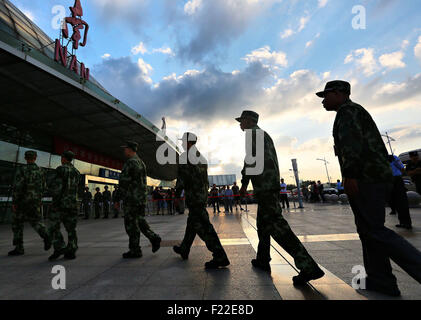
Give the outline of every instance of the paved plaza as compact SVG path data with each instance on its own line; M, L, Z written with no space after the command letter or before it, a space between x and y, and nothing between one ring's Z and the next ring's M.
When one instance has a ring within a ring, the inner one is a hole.
M163 238L161 249L154 255L146 238L142 236L141 241L143 255L141 259L123 260L121 254L127 250L128 240L122 219L80 221L78 226L79 248L76 260L69 261L61 259L55 262L47 262L50 253L43 252L43 243L29 226L25 225L25 255L20 257L7 257L7 253L11 248L12 233L9 225L0 225L0 299L6 300L27 299L48 299L95 300L99 299L182 300L218 300L222 299L269 300L341 300L392 299L384 295L354 290L351 286L353 266L363 265L360 241L356 232L352 213L348 205L320 204L306 204L304 209L292 209L284 212L284 216L310 253L325 271L327 276L304 287L294 287L291 279L297 272L290 257L272 240L272 270L270 274L254 269L249 262L255 257L257 246L256 219L256 205L248 205L248 212L214 215L211 208L207 209L213 224L222 241L231 263L228 268L208 271L204 269L204 263L212 258L201 239L196 239L188 260L184 261L172 251L172 246L178 244L183 237L187 215L163 216L147 216L150 226ZM386 225L400 234L421 250L421 209L411 209L414 227L412 231L397 230L397 217L387 215ZM394 273L398 279L398 284L402 292L400 299L421 299L421 286L393 263ZM64 266L66 271L66 290L53 290L51 283L54 276L51 269L56 265Z

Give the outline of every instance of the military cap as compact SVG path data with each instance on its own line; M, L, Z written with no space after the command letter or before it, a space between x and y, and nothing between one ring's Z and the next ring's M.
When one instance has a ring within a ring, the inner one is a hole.
M38 152L34 151L30 150L32 151L26 151L25 154L25 158L27 158L31 159L37 157L37 153Z
M351 86L348 82L340 80L333 80L335 81L331 81L326 84L324 91L318 92L315 94L319 97L323 98L327 92L338 91L345 92L343 93L351 94Z
M245 110L247 111L243 111L241 116L235 119L239 122L241 122L242 119L246 119L247 118L253 120L257 123L259 119L259 114L253 111L251 111Z
M104 189L108 189L108 186L105 186Z
M138 143L137 143L133 141L127 141L125 145L121 146L123 148L129 148L136 152L138 149Z
M419 155L417 151L413 151L409 153L410 158L411 157L415 157Z
M66 158L68 161L72 161L74 159L75 155L72 151L68 150L70 151L65 151L62 155L62 157Z
M185 132L187 133L184 133L182 138L178 140L180 140L189 142L193 142L196 143L198 139L196 135L195 134L190 132Z

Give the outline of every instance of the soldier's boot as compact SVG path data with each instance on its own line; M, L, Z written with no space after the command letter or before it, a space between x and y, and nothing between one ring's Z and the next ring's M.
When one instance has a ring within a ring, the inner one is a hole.
M52 261L57 260L60 256L65 254L65 249L61 249L61 250L54 251L54 253L47 259L50 261Z
M229 265L230 263L230 261L226 257L220 260L217 260L213 259L210 261L205 263L205 268L208 269L216 269L220 267L225 267Z
M122 254L124 255L122 255L124 259L131 259L140 258L142 257L142 253L140 249L139 251L133 252L134 251L129 251L125 253Z
M157 252L160 248L161 239L159 236L157 237L153 240L151 241L152 247L152 251L153 253Z
M256 259L253 259L251 262L253 266L253 267L258 268L264 271L270 272L271 271L271 267L269 263L270 262L264 262L260 260Z
M67 252L64 254L64 258L68 260L72 260L76 259L76 256L74 252Z
M183 260L187 260L188 258L188 253L186 253L182 251L180 246L173 246L173 251L178 254L181 255L181 256Z
M308 273L303 271L300 272L299 275L293 277L293 284L296 285L303 285L312 280L316 280L324 276L325 274L318 266L312 273Z
M15 249L9 252L8 251L8 256L19 256L24 255L24 248L22 247L17 246Z
M385 285L378 283L373 282L369 279L371 278L366 278L366 288L365 290L378 292L387 295L394 297L398 297L402 294L397 286L398 285L391 286Z
M48 235L43 239L44 241L44 250L46 251L50 250L51 246L52 246L52 242L49 236Z

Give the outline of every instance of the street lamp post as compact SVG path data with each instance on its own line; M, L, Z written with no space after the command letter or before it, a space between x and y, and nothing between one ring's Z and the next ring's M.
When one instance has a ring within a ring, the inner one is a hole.
M391 142L395 142L396 140L388 135L387 131L385 135L383 135L381 136L387 138L389 147L392 155L394 155L393 150L391 144Z
M325 158L323 159L318 159L316 160L324 162L325 166L328 179L329 185L331 184L330 176L329 175L327 163L328 165L329 163Z

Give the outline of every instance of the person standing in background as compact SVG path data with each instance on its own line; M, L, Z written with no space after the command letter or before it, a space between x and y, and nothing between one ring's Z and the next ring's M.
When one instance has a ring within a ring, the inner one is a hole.
M102 193L103 207L103 217L104 219L108 219L109 217L110 206L111 198L111 193L108 189L108 185L104 187L105 191Z
M281 179L280 189L281 187L280 196L282 204L282 208L285 209L285 203L286 205L286 206L289 210L289 202L288 198L287 185L284 181L284 179Z
M84 212L84 219L87 220L88 220L90 215L92 198L92 194L89 190L89 187L86 187L84 192L82 200Z
M233 193L234 197L234 199L235 209L238 210L237 205L239 205L241 211L243 210L241 204L240 194L239 190L240 190L236 182L234 182L234 184L232 188Z
M402 176L405 167L404 166L398 157L394 155L390 155L389 158L390 165L392 169L393 175L393 187L389 202L392 210L391 215L398 213L399 224L395 226L399 228L404 228L409 230L412 229L412 221L410 216L408 200L407 193Z
M416 192L421 195L421 162L419 158L419 155L417 151L413 151L415 152L410 152L409 154L411 161L407 164L406 169L407 174L409 175L416 186Z
M233 213L233 196L234 196L233 192L230 188L230 186L227 186L227 188L225 192L225 197L227 204L227 208L229 212Z
M99 219L101 214L101 208L103 200L102 199L102 194L99 187L95 188L96 192L94 196L94 205L95 215L95 219Z

